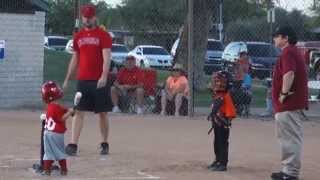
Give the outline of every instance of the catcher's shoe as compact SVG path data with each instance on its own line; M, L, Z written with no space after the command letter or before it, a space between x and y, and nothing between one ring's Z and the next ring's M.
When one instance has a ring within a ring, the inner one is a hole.
M215 168L219 163L218 161L215 161L208 166L206 167L209 169Z
M297 177L291 176L282 172L275 172L277 173L272 173L271 176L272 180L299 180L299 178Z
M210 170L215 171L227 171L227 169L226 165L224 165L220 163L218 163L215 167L210 169Z
M68 144L65 149L66 154L68 154L70 156L76 156L77 154L78 147L77 144Z
M109 154L109 144L106 142L102 142L104 143L101 143L100 147L101 151L100 152L101 155L105 155Z

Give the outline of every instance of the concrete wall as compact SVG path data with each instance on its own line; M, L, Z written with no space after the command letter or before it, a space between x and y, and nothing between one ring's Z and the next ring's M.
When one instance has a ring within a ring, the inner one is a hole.
M40 88L43 80L43 67L44 49L43 47L44 37L45 12L37 12L34 14L16 14L0 13L0 20L1 24L0 29L0 40L5 40L5 55L4 59L0 59L0 108L8 108L39 107L41 104Z

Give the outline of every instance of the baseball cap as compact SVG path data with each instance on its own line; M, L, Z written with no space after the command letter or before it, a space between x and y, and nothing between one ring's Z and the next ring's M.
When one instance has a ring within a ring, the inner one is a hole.
M296 37L296 34L294 30L289 26L281 26L277 28L273 34L274 37L280 35L291 37Z
M288 37L288 40L289 44L296 44L297 42L297 37L296 33L293 29L293 28L287 25L285 26L281 26L278 28L276 30L273 35L273 37L275 37L279 35L286 36Z
M95 6L91 4L88 4L81 7L81 12L82 16L86 17L87 18L91 18L95 16L96 14L96 10Z

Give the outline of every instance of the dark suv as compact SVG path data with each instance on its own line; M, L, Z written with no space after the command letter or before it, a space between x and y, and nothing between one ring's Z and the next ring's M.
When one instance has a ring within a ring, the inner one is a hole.
M226 65L234 63L238 58L239 60L239 53L244 51L247 52L250 58L250 65L251 69L252 77L258 77L259 79L263 79L270 76L273 66L276 62L277 58L280 54L280 50L274 47L271 43L259 42L230 42L226 47L223 53L222 58L224 61Z

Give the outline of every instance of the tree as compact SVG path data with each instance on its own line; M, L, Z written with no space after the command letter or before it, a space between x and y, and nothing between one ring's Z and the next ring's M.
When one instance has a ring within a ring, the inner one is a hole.
M199 90L204 88L206 82L204 78L204 74L203 69L206 52L207 46L207 42L209 31L212 26L213 14L212 12L216 12L215 8L219 5L219 0L195 0L192 5L194 9L193 14L193 49L194 54L192 58L193 62L194 72L193 70L194 79L193 79L195 90ZM177 63L183 64L184 68L188 70L188 64L187 60L188 54L188 19L186 18L185 22L181 36L179 45L178 46L175 59Z
M46 27L47 31L51 34L68 35L72 34L73 29L74 25L73 4L72 0L57 1L53 0L48 0L49 6L49 10L46 16Z

